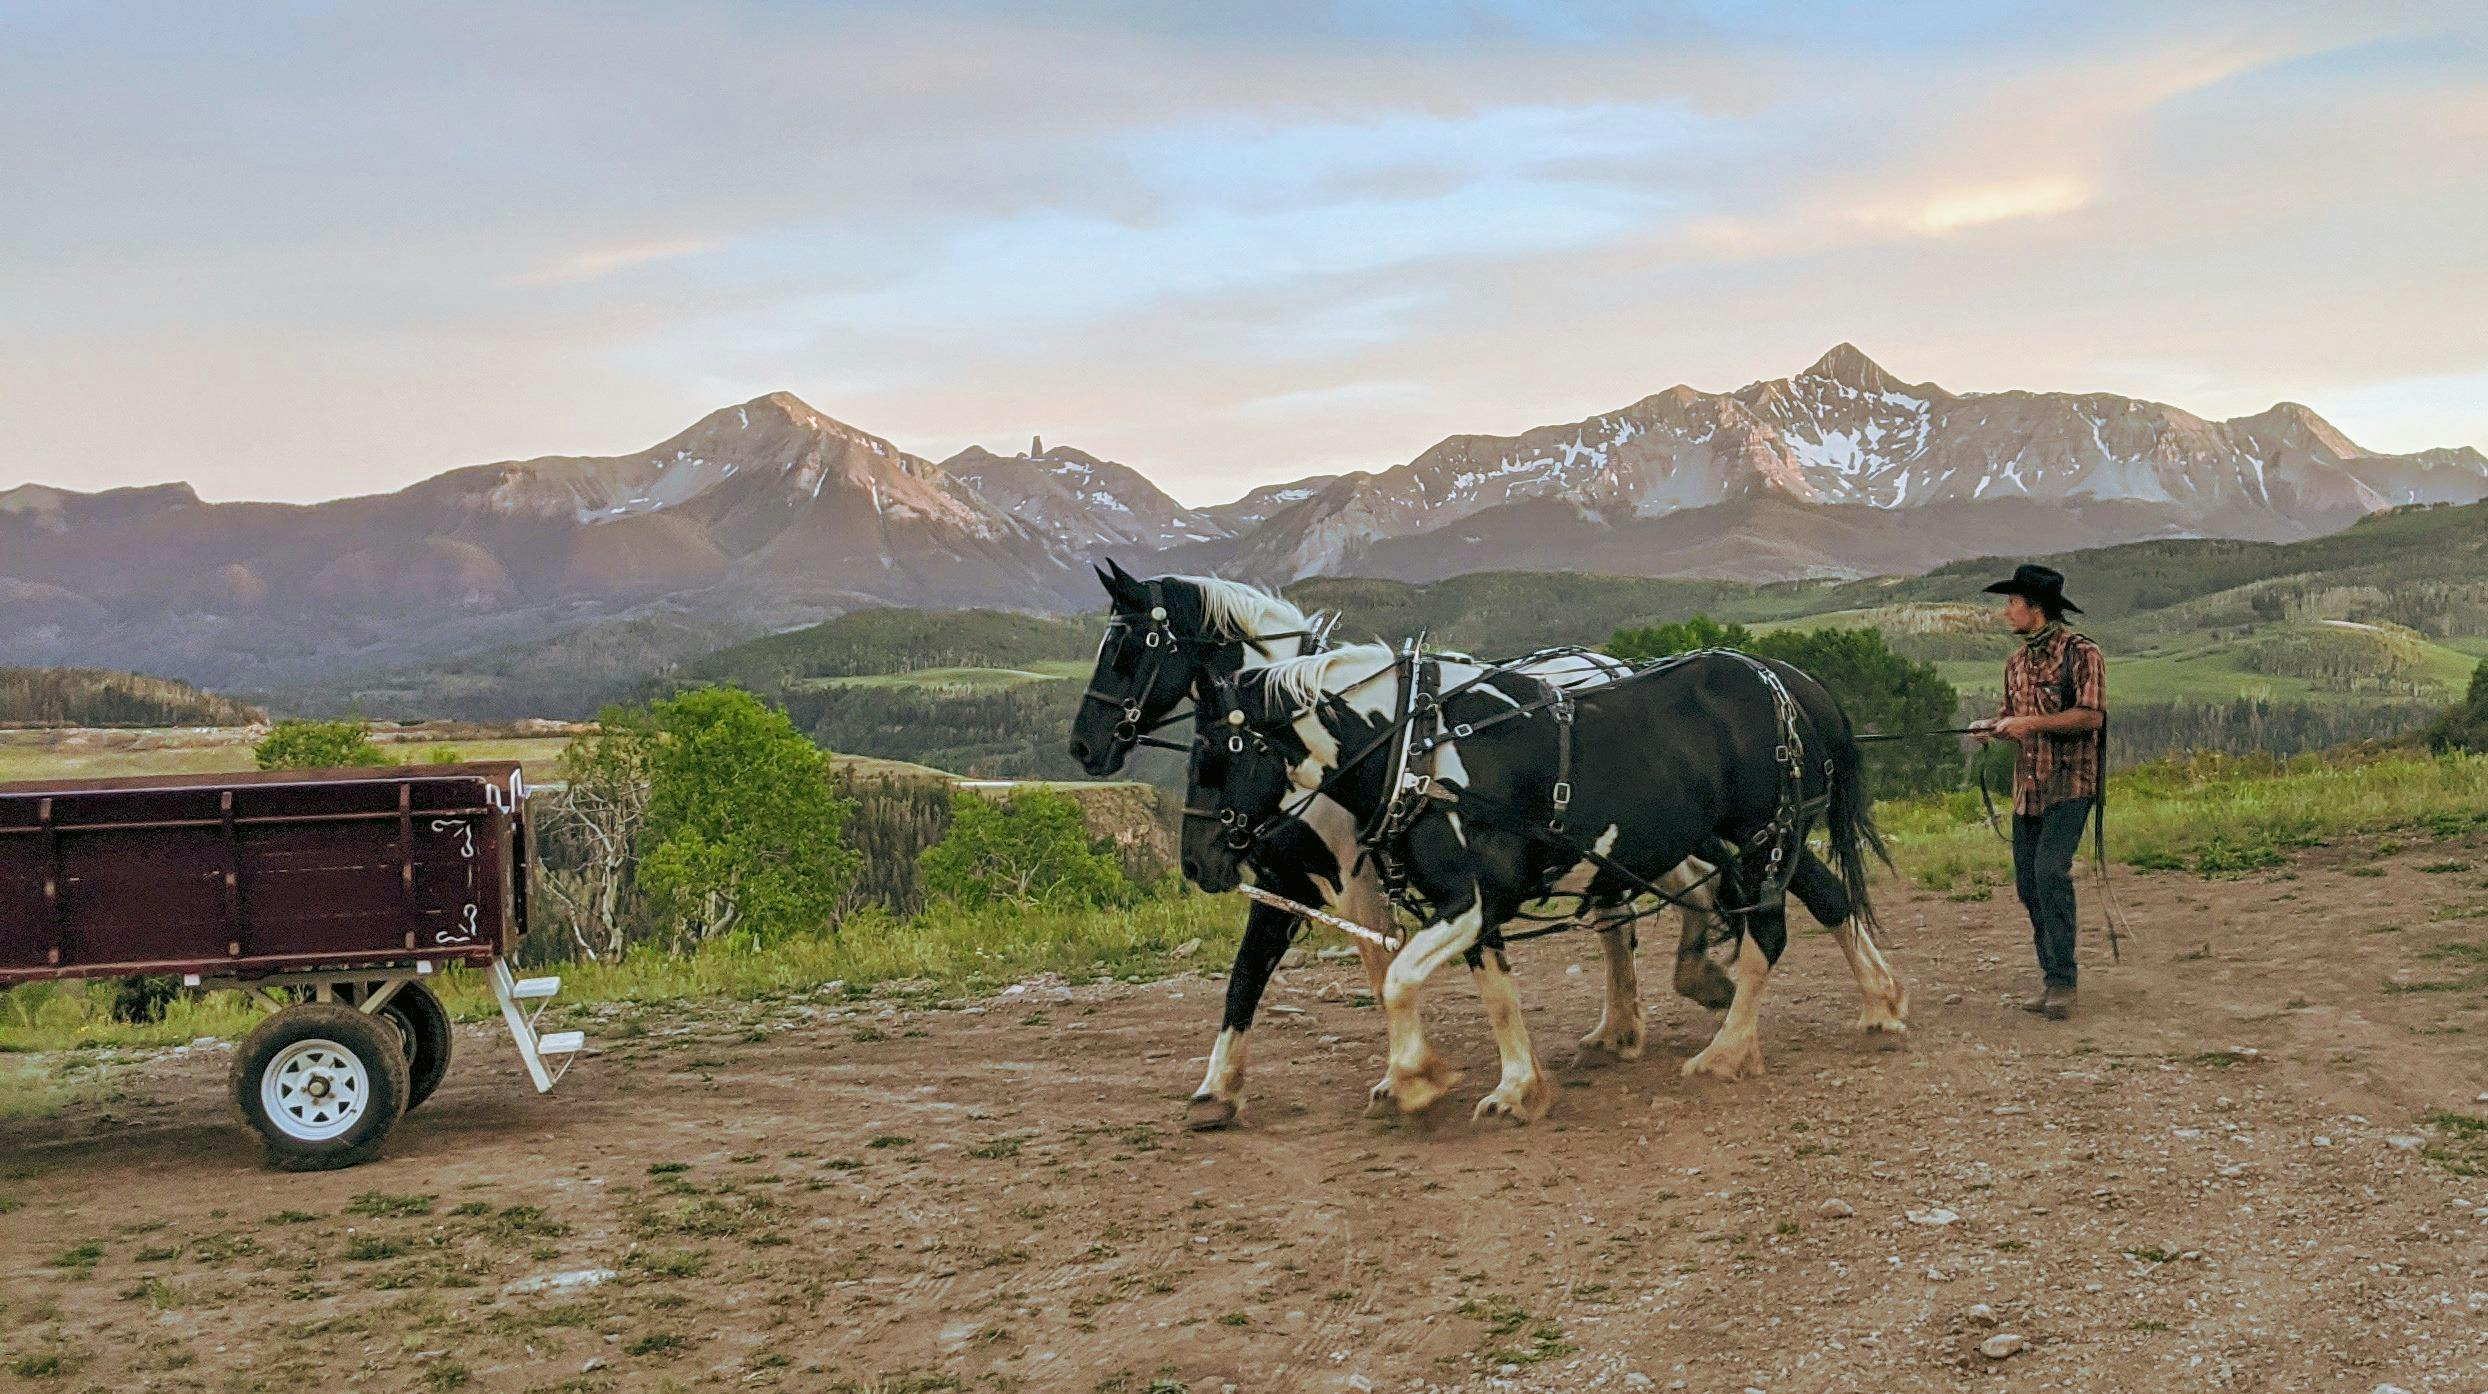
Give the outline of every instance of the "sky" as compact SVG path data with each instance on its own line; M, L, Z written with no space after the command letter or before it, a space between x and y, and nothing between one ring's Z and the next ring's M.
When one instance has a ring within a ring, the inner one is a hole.
M1680 381L1713 391L1792 373L1847 340L1910 382L2128 393L2219 418L2304 401L2372 450L2488 442L2488 7L2472 3L2069 3L1170 4L432 3L0 0L0 480L92 489L183 479L209 498L313 499L388 490L466 463L643 450L717 407L778 390L935 460L971 444L1016 451L1034 434L1134 465L1191 504L1311 473L1390 467L1454 432L1511 432L1621 406Z

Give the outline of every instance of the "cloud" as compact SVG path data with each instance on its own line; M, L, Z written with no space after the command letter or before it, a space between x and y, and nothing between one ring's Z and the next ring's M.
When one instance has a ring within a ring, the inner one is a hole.
M598 247L574 252L515 279L521 284L568 284L597 280L622 271L710 252L724 244L725 238L683 239Z
M2093 190L2085 180L2062 176L2025 179L1942 190L1924 199L1904 220L1907 226L1930 235L1943 235L1995 223L2054 216L2081 208L2091 200Z
M213 496L309 497L389 487L460 462L644 447L715 405L780 387L926 454L1040 433L1134 462L1198 501L1316 469L1388 465L1455 431L1517 429L1622 405L1677 380L1718 387L1788 372L1846 338L1903 373L1966 388L2081 387L2159 395L2212 415L2339 397L2376 445L2467 429L2460 386L2488 368L2488 321L2448 310L2488 299L2474 231L2488 215L2488 168L2443 154L2488 143L2487 12L2419 3L2002 7L1963 0L1757 6L1738 0L1563 6L1006 7L991 3L583 6L571 0L235 10L140 3L0 8L0 304L1 486L31 476L88 488L185 475Z

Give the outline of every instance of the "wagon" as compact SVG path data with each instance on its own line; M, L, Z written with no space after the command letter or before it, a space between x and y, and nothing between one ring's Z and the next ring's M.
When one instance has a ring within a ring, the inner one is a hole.
M272 1010L236 1048L229 1079L234 1104L277 1168L306 1171L350 1165L373 1156L395 1123L437 1089L451 1060L452 1023L427 980L456 965L482 973L538 1092L550 1090L583 1045L580 1032L538 1033L537 1021L561 980L513 975L509 958L527 927L529 838L524 777L514 761L424 766L0 783L0 988L49 979L170 975L192 988L237 988Z

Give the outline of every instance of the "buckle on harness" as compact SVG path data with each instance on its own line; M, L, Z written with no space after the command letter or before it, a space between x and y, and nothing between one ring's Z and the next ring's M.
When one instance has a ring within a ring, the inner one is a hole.
M1473 735L1474 727L1468 723L1462 723L1452 727L1452 735L1457 738L1467 738Z
M1572 784L1568 781L1559 781L1554 784L1551 794L1551 801L1554 808L1559 813L1567 809L1572 797Z

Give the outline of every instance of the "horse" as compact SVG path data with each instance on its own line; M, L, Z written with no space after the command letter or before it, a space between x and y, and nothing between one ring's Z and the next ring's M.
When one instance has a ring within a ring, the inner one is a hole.
M1472 1116L1525 1123L1543 1114L1551 1093L1537 1070L1503 950L1502 928L1526 905L1551 895L1578 895L1591 913L1627 914L1636 895L1678 896L1656 880L1703 848L1730 848L1718 873L1737 937L1733 999L1715 1038L1682 1069L1730 1081L1762 1071L1757 1015L1769 973L1785 946L1784 894L1794 893L1835 933L1861 987L1861 1028L1876 1034L1905 1032L1907 997L1874 943L1866 857L1886 857L1867 804L1859 748L1837 701L1791 666L1714 650L1690 655L1596 688L1568 693L1528 675L1360 644L1235 673L1212 687L1223 714L1197 742L1183 836L1186 867L1205 891L1231 889L1258 847L1285 827L1290 789L1324 796L1356 820L1360 848L1426 907L1426 924L1389 965L1382 996L1390 1037L1388 1069L1368 1097L1410 1114L1431 1107L1457 1079L1425 1042L1417 1010L1424 981L1456 955L1470 964L1495 1034L1503 1075ZM1825 818L1838 873L1806 854L1806 836L1816 818Z
M1318 649L1329 627L1329 616L1309 615L1282 597L1233 581L1195 575L1137 579L1111 560L1096 571L1113 607L1070 739L1070 752L1093 777L1116 773L1136 747L1169 721L1188 694L1201 712L1221 681ZM1255 849L1256 883L1287 899L1329 911L1386 937L1396 928L1394 911L1374 871L1356 853L1353 821L1330 799L1307 799L1288 831ZM1282 908L1253 904L1228 980L1220 1027L1202 1083L1187 1103L1187 1125L1204 1130L1233 1124L1241 1111L1247 1036L1271 976L1293 941L1297 920ZM1640 1057L1644 1032L1634 960L1637 937L1630 917L1612 916L1597 925L1606 954L1608 1008L1578 1048L1628 1061ZM1713 1007L1727 1006L1733 989L1703 949L1712 936L1702 891L1689 889L1675 975L1677 991ZM1535 674L1569 685L1611 679L1631 670L1620 661L1575 650L1548 650L1525 661ZM1390 954L1371 939L1354 939L1376 1001L1384 992ZM1669 875L1690 889L1711 869L1696 859Z

